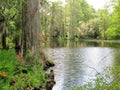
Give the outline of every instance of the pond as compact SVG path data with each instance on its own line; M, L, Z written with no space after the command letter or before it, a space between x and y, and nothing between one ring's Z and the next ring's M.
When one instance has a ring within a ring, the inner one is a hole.
M102 72L105 68L110 66L112 67L116 66L120 64L120 47L119 43L115 43L109 42L110 43L102 42L83 42L85 41L76 42L68 41L64 42L60 42L53 40L49 44L48 43L44 49L44 52L50 57L54 60L55 64L54 71L56 84L55 85L53 88L53 90L69 90L74 87L78 87L82 85L83 85L88 82L92 79L94 79L97 72Z

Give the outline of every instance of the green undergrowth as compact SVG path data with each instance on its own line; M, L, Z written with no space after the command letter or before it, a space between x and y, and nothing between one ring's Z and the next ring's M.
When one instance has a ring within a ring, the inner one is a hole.
M115 67L114 68L112 67L107 67L104 71L103 73L97 73L96 78L97 79L94 79L90 82L89 82L86 84L82 86L75 88L70 89L73 90L120 90L120 66Z
M13 49L11 50L7 50L9 51L3 50L1 50L0 53L0 90L33 90L36 86L36 88L40 87L38 88L43 88L46 86L44 85L46 81L45 76L45 71L43 71L43 68L41 64L42 60L45 56L36 56L35 54L34 58L30 53L24 57L22 55L18 54L16 55L15 51Z

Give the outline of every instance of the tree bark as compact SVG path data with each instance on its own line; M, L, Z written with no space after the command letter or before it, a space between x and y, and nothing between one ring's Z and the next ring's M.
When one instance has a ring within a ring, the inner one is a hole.
M22 17L23 21L22 23L23 29L23 36L22 47L22 51L23 55L25 55L27 50L29 50L33 53L35 53L37 51L38 47L40 44L40 29L41 31L40 26L41 28L40 23L40 11L39 13L40 9L40 0L26 0L23 4L23 15L22 13L23 17L22 15L23 19Z
M6 40L6 35L7 37L6 32L6 26L5 21L1 21L3 22L0 22L0 35L2 43L2 47L3 49L7 49Z
M6 40L6 32L2 34L2 47L3 49L7 49Z

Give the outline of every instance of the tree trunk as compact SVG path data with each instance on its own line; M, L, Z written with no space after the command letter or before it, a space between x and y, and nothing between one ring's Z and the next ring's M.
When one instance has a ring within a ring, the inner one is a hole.
M23 17L22 15L23 19L22 17L23 21L22 23L23 29L23 36L22 47L22 51L23 55L25 55L27 50L29 50L33 53L35 53L37 51L38 47L40 44L40 29L41 31L40 26L40 11L39 13L40 7L39 9L40 4L40 0L26 0L23 4L23 15L22 13Z
M20 52L21 48L21 45L20 47L21 41L21 37L19 36L14 39L15 46L15 50L18 55L21 51Z
M7 49L6 42L6 32L2 34L2 47L3 49Z
M6 26L5 21L1 21L3 22L0 22L0 35L2 43L2 47L3 49L7 49L6 40Z

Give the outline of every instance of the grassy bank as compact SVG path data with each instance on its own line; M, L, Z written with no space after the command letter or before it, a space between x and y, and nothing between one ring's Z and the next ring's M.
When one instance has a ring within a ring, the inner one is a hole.
M30 53L27 54L26 57L21 56L23 55L17 54L17 56L15 52L12 48L12 50L8 50L8 51L5 50L1 50L0 53L0 89L3 90L37 90L35 89L40 90L44 89L47 90L53 86L54 85L54 81L53 74L51 75L46 74L45 71L50 67L55 65L47 60L48 59L45 55L44 53L40 52L39 54L35 55L33 55ZM48 83L49 79L50 79L52 84L51 84L51 87L47 87L50 86Z

